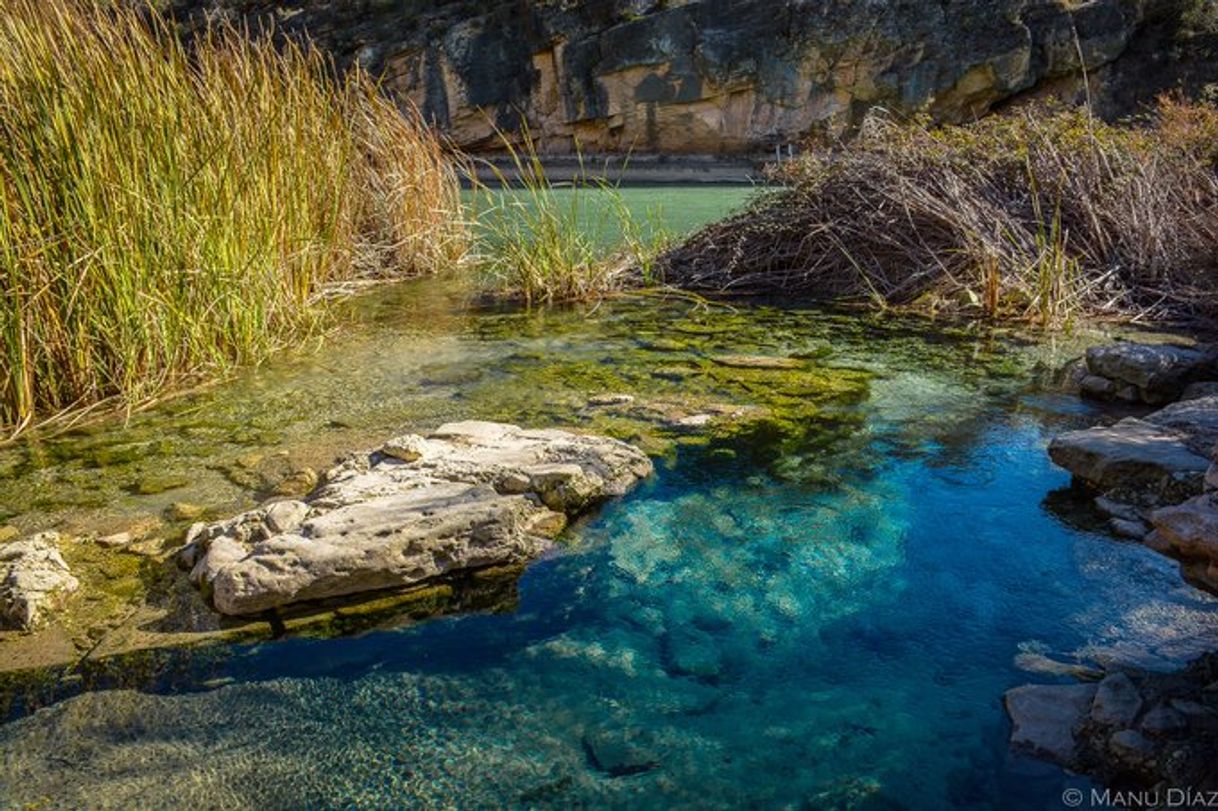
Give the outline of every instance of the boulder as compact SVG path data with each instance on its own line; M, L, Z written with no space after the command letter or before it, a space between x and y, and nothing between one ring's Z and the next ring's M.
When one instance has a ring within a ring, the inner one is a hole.
M1005 707L1013 722L1011 744L1014 749L1069 767L1076 763L1078 751L1075 729L1091 709L1097 690L1095 684L1068 684L1064 685L1025 685L1008 690L1004 696Z
M58 548L59 534L54 532L44 532L22 540L13 541L0 545L0 618L6 626L30 630L44 620L47 614L61 603L64 598L79 587L78 581L71 573Z
M1189 581L1218 594L1218 493L1207 493L1179 504L1157 510L1150 516L1154 529L1147 539L1147 544L1157 550L1182 561L1182 570Z
M243 513L225 521L191 529L191 549L182 559L193 562L192 577L222 614L247 615L299 602L412 585L453 571L529 561L547 548L569 519L605 498L621 495L653 470L650 460L637 449L616 440L552 430L524 430L515 426L482 421L446 424L428 436L399 437L372 452L352 458L325 473L320 486L304 500L281 502Z
M1105 494L1113 491L1146 493L1167 504L1201 492L1203 479L1210 464L1209 459L1193 450L1190 436L1177 428L1128 417L1112 426L1100 426L1061 434L1050 443L1049 453L1053 461L1095 490Z
M1142 706L1142 699L1137 688L1129 676L1122 672L1117 672L1106 676L1099 684L1091 708L1090 717L1095 723L1110 727L1126 728L1132 725L1136 719Z
M1121 767L1139 773L1143 773L1153 769L1158 748L1141 733L1132 729L1124 729L1113 733L1108 742L1108 755Z
M1218 560L1218 494L1209 493L1189 500L1181 504L1162 508L1152 513L1151 518L1158 547L1168 549L1182 557Z
M1170 737L1187 732L1188 728L1188 719L1182 714L1168 706L1158 706L1146 713L1140 725L1141 732L1149 736L1157 738Z
M1090 348L1086 354L1086 366L1091 375L1112 381L1113 385L1108 392L1126 399L1134 399L1124 393L1131 386L1141 401L1153 404L1168 402L1179 397L1187 384L1214 370L1215 355L1210 347L1189 347L1166 344L1117 343L1112 345ZM1094 384L1082 390L1092 394L1101 394L1099 384Z
M1193 452L1200 456L1209 458L1218 441L1218 396L1204 396L1170 404L1144 418L1146 422L1179 432L1184 438L1185 445Z

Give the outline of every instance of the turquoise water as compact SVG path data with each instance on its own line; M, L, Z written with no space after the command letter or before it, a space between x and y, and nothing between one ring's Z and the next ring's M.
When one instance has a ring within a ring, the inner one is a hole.
M410 308L408 293L388 291L366 305L377 340L347 347L349 361L289 374L260 373L257 397L235 386L191 403L192 419L218 408L252 408L289 379L302 402L283 417L305 434L357 399L368 404L369 424L520 414L523 422L590 425L578 396L625 387L653 397L637 367L666 368L726 349L783 354L814 346L824 375L846 368L868 373L865 391L828 399L776 444L728 438L714 447L686 441L662 456L654 479L574 529L560 548L524 572L512 611L445 618L338 639L293 639L180 654L170 677L151 676L137 689L93 690L0 726L0 790L11 804L43 807L194 808L1057 808L1061 789L1078 782L1055 769L1009 754L1001 695L1011 685L1055 679L1030 667L1038 659L1170 667L1215 641L1214 601L1182 584L1170 561L1098 533L1043 452L1048 435L1100 417L1056 389L1050 372L1073 351L976 330L760 305L708 313L685 302L605 304L597 314L474 312L419 332L391 326ZM173 415L148 416L168 433Z
M1049 809L1077 779L1008 751L1002 691L1024 682L1055 680L1046 662L1171 668L1218 643L1214 600L1182 584L1169 560L1107 536L1044 452L1049 436L1105 417L1060 390L1054 373L1083 342L1032 341L995 330L762 303L710 308L689 301L623 300L588 310L524 312L479 306L459 287L432 281L381 289L352 303L352 328L319 354L290 358L128 420L6 450L0 457L0 503L23 528L154 513L176 500L233 512L259 496L224 475L233 459L253 451L301 456L371 445L390 434L472 417L603 431L646 445L658 459L656 477L572 529L561 546L526 570L503 611L435 619L336 639L300 638L181 651L140 664L111 686L63 681L49 706L22 705L0 729L0 806L51 808L560 808ZM637 414L610 414L586 407L588 396L625 390L664 412L724 402L761 408L769 415L749 430L696 437ZM638 190L631 203L644 209L661 197L672 228L686 229L737 204L740 190ZM802 376L715 372L712 357L727 352L807 357ZM166 494L141 494L132 483L153 472L184 481Z
M558 186L548 193L553 202L551 211L563 220L578 223L580 231L593 242L612 248L619 239L623 211L638 232L637 237L647 242L662 238L680 236L741 208L755 192L750 186L685 186L630 187L616 190L609 188ZM479 192L465 191L464 198L473 211L483 211L483 219L489 213L516 217L520 208L533 208L531 195L523 191L484 190Z

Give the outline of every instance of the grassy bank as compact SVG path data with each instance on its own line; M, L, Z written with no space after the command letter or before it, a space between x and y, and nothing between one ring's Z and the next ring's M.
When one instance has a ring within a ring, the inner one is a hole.
M1218 108L1164 100L1153 116L1122 126L1094 120L1085 110L1032 109L991 117L967 126L940 128L873 115L856 139L842 143L820 143L776 173L784 187L763 197L746 212L704 230L660 259L666 282L698 290L794 294L813 298L863 300L883 307L909 305L933 311L948 308L1056 324L1077 316L1218 317Z
M368 78L356 72L336 80L323 57L309 50L251 39L231 30L215 30L185 49L161 19L70 0L11 0L0 7L0 328L0 424L6 432L100 402L138 403L181 381L257 360L315 327L319 294L331 283L372 275L426 273L451 262L464 251L457 182L435 138L381 97Z

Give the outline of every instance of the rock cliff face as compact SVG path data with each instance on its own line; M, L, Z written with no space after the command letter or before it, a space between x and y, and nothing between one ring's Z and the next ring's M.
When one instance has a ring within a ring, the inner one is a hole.
M513 131L525 120L548 152L568 152L577 139L584 150L698 153L765 151L814 131L850 128L872 107L928 112L945 121L968 119L1028 93L1080 94L1084 71L1094 80L1092 94L1101 108L1118 112L1171 84L1209 81L1197 52L1209 52L1195 37L1180 47L1188 16L1208 0L470 0L175 0L176 14L188 29L207 17L226 16L293 36L307 35L333 53L341 67L358 63L383 76L387 89L424 112L468 149L493 144L494 126ZM1181 54L1202 66L1194 70L1180 65Z

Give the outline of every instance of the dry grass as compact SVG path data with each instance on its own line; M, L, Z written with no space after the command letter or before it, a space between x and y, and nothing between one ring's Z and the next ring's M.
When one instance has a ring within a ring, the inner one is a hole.
M139 403L180 382L258 360L316 327L318 295L330 284L368 275L425 273L449 264L465 250L458 185L440 145L423 127L384 99L366 76L356 73L337 80L325 59L310 49L251 39L231 29L212 30L186 49L157 16L70 0L7 0L0 8L0 372L0 425L9 433L59 413L101 402Z
M791 293L815 298L866 300L881 306L913 305L925 309L963 309L1001 317L1059 324L1077 314L1187 318L1218 317L1218 109L1166 99L1149 119L1118 127L1092 119L1085 110L1026 110L965 126L932 129L923 122L901 123L875 114L851 143L820 144L777 174L785 186L765 196L752 209L700 232L660 260L667 282L688 288L743 293Z

